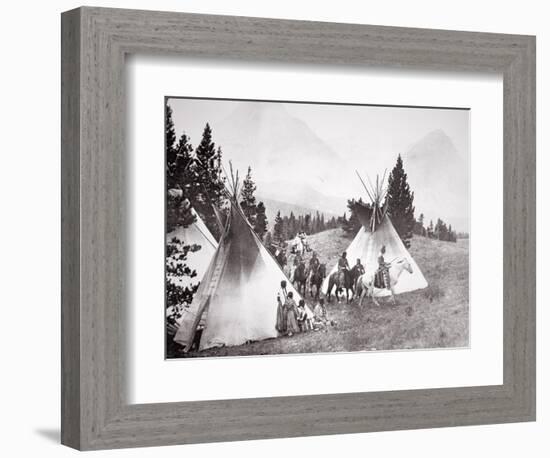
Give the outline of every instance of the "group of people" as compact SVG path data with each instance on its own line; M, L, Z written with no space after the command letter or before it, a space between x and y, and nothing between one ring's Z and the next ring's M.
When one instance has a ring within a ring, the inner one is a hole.
M297 304L292 291L289 291L283 303L280 296L276 297L278 302L276 328L281 336L291 336L301 332L327 330L329 325L335 325L335 322L328 319L327 313L323 298L319 299L313 310L313 317L310 316L306 310L305 299L300 299Z
M375 283L378 287L385 288L389 288L390 284L389 271L391 264L385 261L386 246L382 245L377 259L378 263L378 267L375 273ZM358 257L356 263L352 269L350 267L347 257L347 253L344 251L338 261L338 271L346 270L350 271L351 270L355 270L357 276L365 274L365 269Z
M291 336L298 333L313 330L327 330L330 325L335 325L335 322L328 318L324 298L320 298L316 304L313 311L313 318L306 310L305 299L300 299L297 304L293 293L292 290L285 295L284 302L279 294L277 298L278 303L276 328L280 335L284 335ZM375 274L375 282L382 287L389 287L389 268L391 264L385 261L386 246L382 245L378 258L378 268ZM343 252L338 261L338 271L346 270L353 271L357 276L365 274L365 269L360 258L357 259L355 264L352 269L347 258L347 253ZM316 271L320 264L317 253L313 251L308 263L308 269L310 273ZM298 254L293 259L294 268L301 263L306 261ZM281 257L279 252L277 258ZM286 255L284 260L286 265Z

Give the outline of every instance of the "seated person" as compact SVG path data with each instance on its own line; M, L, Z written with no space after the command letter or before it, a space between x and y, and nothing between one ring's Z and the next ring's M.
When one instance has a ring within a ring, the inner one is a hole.
M336 326L336 322L328 319L327 313L323 297L321 298L315 307L313 312L314 314L314 330L327 330L328 325Z

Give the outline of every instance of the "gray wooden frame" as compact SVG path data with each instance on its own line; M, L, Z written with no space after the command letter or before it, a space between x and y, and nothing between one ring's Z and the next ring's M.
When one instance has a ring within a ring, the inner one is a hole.
M526 36L419 29L82 7L62 14L62 443L78 449L96 449L299 436L525 421L535 420L535 37ZM148 53L281 62L364 66L369 65L456 71L463 70L502 73L504 80L504 385L456 388L138 405L128 405L125 395L125 324L123 320L126 305L125 182L125 54Z

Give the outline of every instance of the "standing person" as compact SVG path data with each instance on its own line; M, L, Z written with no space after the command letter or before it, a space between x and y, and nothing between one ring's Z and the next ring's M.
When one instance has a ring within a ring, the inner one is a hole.
M379 284L388 289L390 288L389 268L391 264L385 262L385 257L386 249L385 245L382 245L379 255L378 260L378 268Z
M284 304L284 310L286 318L286 331L288 336L291 336L296 333L301 332L297 320L297 306L295 301L293 298L293 293L294 292L290 291L287 296L286 300Z
M300 328L300 331L303 332L307 331L307 314L305 310L305 302L302 298L299 302L297 309L297 321Z
M278 294L277 297L277 301L278 305L277 308L277 312L276 329L279 333L279 334L283 335L285 334L287 330L286 319L286 315L284 305L281 300L280 294Z

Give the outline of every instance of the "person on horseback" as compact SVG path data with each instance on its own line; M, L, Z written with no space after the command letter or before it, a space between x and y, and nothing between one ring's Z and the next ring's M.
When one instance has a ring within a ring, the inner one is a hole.
M356 265L354 267L355 272L357 277L364 274L365 273L365 269L361 262L362 261L358 258L356 261Z
M313 276L317 271L320 265L320 262L316 252L314 250L309 261L308 268L308 281L312 281L311 280Z
M309 268L311 272L315 272L319 266L320 264L319 257L318 259L317 254L314 250L309 261Z
M389 270L391 263L386 263L384 257L386 250L385 245L382 245L378 259L378 269L377 271L378 283L381 287L385 288L390 289L390 283Z
M298 236L304 249L304 251L310 251L310 248L307 239L307 235L305 231L303 230L299 232L297 236Z
M344 251L338 261L338 270L339 272L343 270L348 270L350 269L349 264L347 258L347 253L345 252Z

